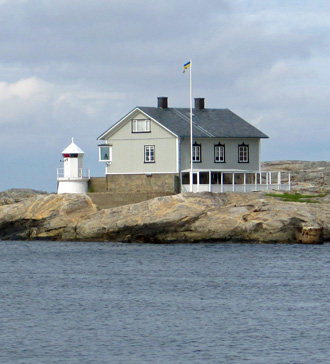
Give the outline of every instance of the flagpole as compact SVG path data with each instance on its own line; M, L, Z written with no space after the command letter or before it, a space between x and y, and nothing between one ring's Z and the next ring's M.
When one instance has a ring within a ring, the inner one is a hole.
M193 192L193 132L192 113L192 62L190 59L190 68L189 66L190 72L190 163L190 192Z

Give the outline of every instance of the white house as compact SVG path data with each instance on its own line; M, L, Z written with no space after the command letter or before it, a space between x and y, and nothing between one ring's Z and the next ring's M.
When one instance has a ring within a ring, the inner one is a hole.
M97 138L103 143L99 145L99 161L105 162L105 173L110 182L112 177L119 176L163 176L164 180L169 176L176 176L179 180L179 192L189 191L191 174L190 161L190 108L169 108L167 97L158 97L158 107L136 107ZM285 176L280 172L261 172L261 140L269 137L228 109L205 109L205 99L197 98L193 111L193 192L206 191L218 192L233 191L247 191L277 189L290 189L290 183L289 176Z

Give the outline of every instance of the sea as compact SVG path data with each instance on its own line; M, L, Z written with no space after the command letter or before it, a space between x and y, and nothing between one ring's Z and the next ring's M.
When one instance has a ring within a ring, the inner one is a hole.
M163 245L116 243L105 243L0 241L0 363L31 364L47 363L76 364L92 363L131 364L205 364L209 363L298 364L330 363L330 244L316 245L294 245L218 243Z

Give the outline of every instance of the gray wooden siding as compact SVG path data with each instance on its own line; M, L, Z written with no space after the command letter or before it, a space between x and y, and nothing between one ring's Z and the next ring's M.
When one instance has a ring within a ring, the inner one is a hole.
M199 144L201 144L201 163L194 163L194 168L199 169L224 169L231 170L235 169L244 170L259 170L259 153L260 143L259 139L211 139L213 140L205 139L193 139ZM180 166L182 170L190 169L190 139L183 139L180 146L181 154ZM214 163L214 145L220 143L225 145L225 163ZM238 144L244 144L249 146L249 163L238 163Z
M145 119L145 114L139 113L130 117L128 121L108 139L108 143L112 145L112 164L107 167L107 174L137 173L178 173L177 162L177 138L172 134L151 120L151 132L139 133L132 133L132 119ZM155 163L144 163L144 145L155 145Z

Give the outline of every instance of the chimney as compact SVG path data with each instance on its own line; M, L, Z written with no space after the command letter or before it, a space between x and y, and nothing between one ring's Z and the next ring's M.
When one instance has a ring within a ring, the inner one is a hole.
M203 110L205 107L205 99L203 98L195 98L195 109L198 109Z
M167 109L168 107L168 98L166 97L158 97L158 108Z

